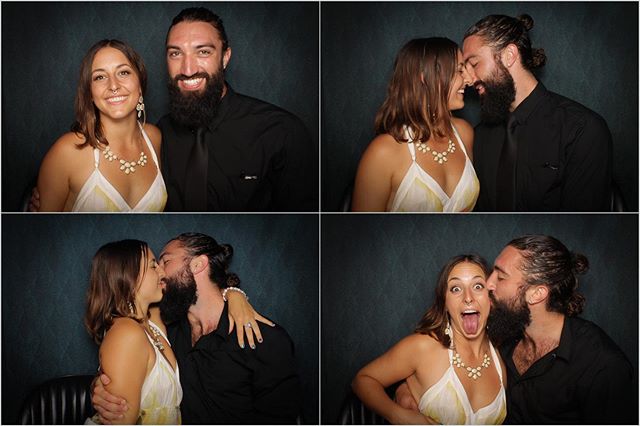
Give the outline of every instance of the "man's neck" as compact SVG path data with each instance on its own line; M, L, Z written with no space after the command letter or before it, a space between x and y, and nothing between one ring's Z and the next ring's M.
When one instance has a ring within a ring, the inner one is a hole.
M564 323L565 315L557 312L550 312L545 309L536 312L532 311L531 314L531 322L525 329L525 336L523 340L532 342L536 346L540 346L545 342L550 342L550 341L559 343Z
M510 111L513 111L530 95L535 88L538 82L534 75L529 71L523 70L513 75L515 88L516 90L515 99L511 105Z
M224 301L218 287L213 283L208 280L201 282L197 282L198 290L198 295L197 302L189 308L187 315L192 331L192 345L200 339L199 338L216 330L221 316L224 309Z

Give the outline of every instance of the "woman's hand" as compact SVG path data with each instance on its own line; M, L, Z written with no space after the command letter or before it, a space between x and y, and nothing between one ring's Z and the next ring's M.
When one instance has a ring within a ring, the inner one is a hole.
M439 424L431 418L420 413L412 410L404 409L396 410L396 415L393 419L389 419L392 424L420 424L422 425L427 424Z
M267 324L271 326L275 326L275 324L255 311L244 295L236 291L228 291L226 295L228 302L229 334L236 328L237 339L240 347L244 349L244 334L246 333L248 343L251 348L255 350L254 335L259 343L263 341L259 326L258 321Z

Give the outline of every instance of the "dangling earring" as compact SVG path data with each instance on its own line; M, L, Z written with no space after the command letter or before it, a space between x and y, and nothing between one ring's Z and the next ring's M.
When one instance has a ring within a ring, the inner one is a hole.
M128 302L128 306L131 314L133 316L135 316L134 308L131 302Z
M451 338L452 338L452 332L450 323L448 320L444 333Z
M137 114L138 119L140 119L143 115L143 117L142 123L143 127L146 122L146 114L145 109L144 100L142 95L139 96L138 102L136 106Z

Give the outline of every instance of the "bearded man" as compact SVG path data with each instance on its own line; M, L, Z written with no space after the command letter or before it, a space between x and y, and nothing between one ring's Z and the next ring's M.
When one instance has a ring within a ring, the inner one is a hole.
M611 134L603 118L579 103L547 90L535 77L531 70L545 65L546 57L542 49L532 49L528 31L533 27L533 19L525 14L517 18L501 15L489 15L468 29L464 37L463 50L464 61L481 101L481 122L475 129L474 164L480 183L480 192L476 207L476 211L607 211L611 188L612 162Z
M305 127L297 117L274 105L236 93L225 81L225 70L231 57L231 50L221 18L209 10L201 7L184 9L173 20L166 37L166 57L169 76L170 113L161 118L158 124L163 136L162 163L168 194L167 211L317 211L317 169L310 137Z

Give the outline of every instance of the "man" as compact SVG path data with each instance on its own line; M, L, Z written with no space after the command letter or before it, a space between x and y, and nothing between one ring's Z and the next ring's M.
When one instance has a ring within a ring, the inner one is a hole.
M559 240L549 236L530 235L514 239L506 246L497 258L486 284L492 300L492 308L487 326L491 339L499 345L501 356L507 368L507 417L504 423L517 424L612 424L618 423L637 424L637 382L631 364L616 344L597 325L576 316L581 313L585 298L577 292L578 276L589 268L586 256L570 252ZM416 403L408 398L404 388L398 395L400 403L409 409Z
M480 183L480 195L475 209L479 211L607 211L611 184L612 162L611 135L605 122L599 115L576 102L549 91L535 77L531 70L544 65L546 58L542 49L532 49L528 31L533 27L533 20L527 14L516 18L500 15L492 15L484 18L468 29L464 37L463 52L465 63L480 97L482 122L476 127L474 150L474 164Z
M228 311L221 289L237 285L240 279L234 274L228 273L228 265L233 251L229 245L220 245L210 236L187 232L175 238L166 245L159 258L159 263L164 269L165 294L160 305L161 318L168 324L168 336L180 368L180 380L184 394L181 405L182 423L187 424L275 424L294 423L300 411L300 388L295 366L292 341L284 329L278 326L265 328L263 342L252 349L240 347L229 331ZM120 399L108 393L97 380L93 400L97 410L108 420L116 419L126 404L112 405L106 402Z
M268 103L236 93L225 80L225 70L231 58L231 51L222 19L206 8L190 8L182 10L173 20L166 36L166 56L169 79L170 114L163 116L158 123L162 136L162 171L168 195L165 211L318 211L318 170L311 139L303 123L291 113ZM29 211L39 210L39 193L35 188L30 201Z
M203 8L188 8L179 13L173 20L166 37L166 56L169 75L170 114L162 117L158 124L163 134L163 169L168 191L167 211L317 211L317 164L310 138L302 122L295 116L273 105L237 93L224 81L225 70L231 58L231 51L222 20L210 10Z

